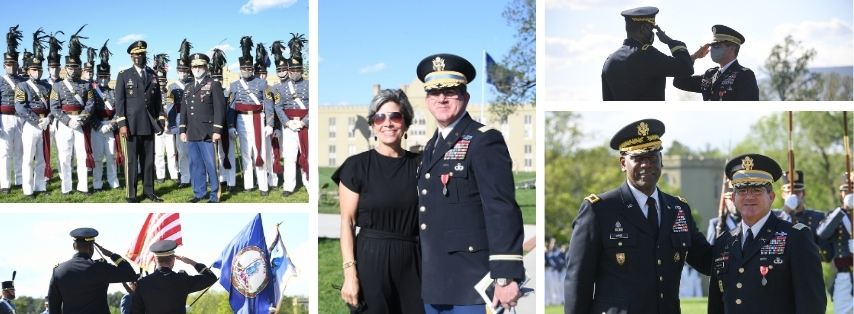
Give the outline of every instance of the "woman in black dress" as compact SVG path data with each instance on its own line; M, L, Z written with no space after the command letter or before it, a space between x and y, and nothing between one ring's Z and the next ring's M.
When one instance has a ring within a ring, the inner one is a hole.
M349 157L331 177L339 186L341 221L341 246L345 280L341 291L342 299L355 307L361 300L364 305L364 313L425 313L421 295L421 283L420 254L418 244L418 216L417 175L421 157L402 148L401 142L413 120L413 109L406 96L401 90L382 90L372 100L367 118L374 131L376 144L374 149ZM354 233L357 226L361 228L357 238Z

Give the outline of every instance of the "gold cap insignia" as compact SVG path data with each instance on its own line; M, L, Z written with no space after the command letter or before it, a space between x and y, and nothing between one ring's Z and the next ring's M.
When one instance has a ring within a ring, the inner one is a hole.
M436 57L433 61L433 70L436 71L444 71L445 66L444 59L440 57Z
M716 27L713 26L712 29L713 34L716 34Z
M195 55L195 59L198 60L200 59L200 55L196 54L198 55Z
M641 122L638 126L637 128L638 130L638 135L642 136L646 136L647 135L649 131L649 127L648 126L645 122Z
M616 260L619 265L623 265L625 261L625 253L616 253Z
M142 46L142 42L140 41L138 42L137 43L137 47L141 48Z
M744 169L745 170L752 170L753 166L754 166L753 161L753 159L748 156L742 159L742 166Z

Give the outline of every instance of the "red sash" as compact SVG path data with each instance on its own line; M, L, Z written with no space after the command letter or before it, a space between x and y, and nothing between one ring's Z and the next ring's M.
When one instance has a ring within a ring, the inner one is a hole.
M12 115L16 114L16 111L15 106L11 105L9 106L0 106L0 114L5 114L9 115L12 114Z
M309 180L308 155L308 132L307 128L302 128L298 133L298 137L300 146L300 150L297 162L302 170L306 176L306 180ZM304 118L308 113L308 109L285 109L284 111L286 116L290 118L297 117Z
M263 105L239 104L235 104L235 110L240 114L248 114L250 111L253 117L254 139L255 147L257 151L255 165L256 167L260 167L264 165L262 157L260 153L261 151L261 139L262 137L260 132L261 128L261 118L260 113L263 109Z
M51 148L49 125L47 129L42 131L43 145L43 157L45 164L44 176L49 179L53 179L53 174L51 166L50 157L50 146ZM32 110L35 114L42 115L46 115L50 114L50 110L43 108L32 108Z

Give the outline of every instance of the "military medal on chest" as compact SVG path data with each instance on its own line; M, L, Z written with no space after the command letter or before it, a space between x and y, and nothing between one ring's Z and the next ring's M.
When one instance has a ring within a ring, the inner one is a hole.
M439 177L441 177L441 181L443 185L443 195L447 196L448 195L448 191L447 186L450 176L450 174L443 174Z
M761 282L763 286L766 286L767 282L766 276L769 270L769 266L760 266L760 272L762 276L762 280Z

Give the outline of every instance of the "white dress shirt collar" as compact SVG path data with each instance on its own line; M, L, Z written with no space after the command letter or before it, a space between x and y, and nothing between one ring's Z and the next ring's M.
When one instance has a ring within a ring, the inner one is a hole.
M440 125L438 128L438 132L442 134L442 138L448 138L448 136L453 129L459 122L464 117L469 114L465 111L458 119L443 129Z
M742 244L746 240L747 234L748 229L752 230L755 239L762 228L765 224L771 215L771 210L762 218L756 223L752 226L747 226L747 225L742 217Z
M634 187L627 181L627 183L634 197L641 209L645 217L648 217L648 206L646 205L647 199L651 197L655 200L657 209L659 214L658 216L660 221L660 212L661 204L658 198L658 191L657 186L651 196L648 196Z

